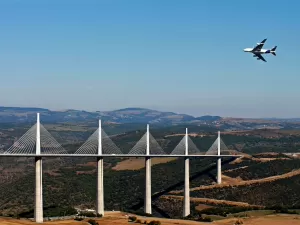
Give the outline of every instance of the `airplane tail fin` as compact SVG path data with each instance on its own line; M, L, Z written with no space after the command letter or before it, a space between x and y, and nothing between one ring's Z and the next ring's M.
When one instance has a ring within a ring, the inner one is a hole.
M276 46L271 49L271 53L275 56L276 56L276 50L277 46Z

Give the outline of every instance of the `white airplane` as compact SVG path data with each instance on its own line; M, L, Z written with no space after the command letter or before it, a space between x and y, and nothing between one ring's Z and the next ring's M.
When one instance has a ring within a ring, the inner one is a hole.
M245 52L253 53L254 54L253 57L257 57L257 60L262 60L266 62L267 62L262 56L261 54L268 54L270 53L274 55L275 57L276 55L276 50L277 46L276 46L271 49L262 49L263 46L267 39L264 39L262 42L258 43L257 43L256 47L252 48L245 48L244 51Z

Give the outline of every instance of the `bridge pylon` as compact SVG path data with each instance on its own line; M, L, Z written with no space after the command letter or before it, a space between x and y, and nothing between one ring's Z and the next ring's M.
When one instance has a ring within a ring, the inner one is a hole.
M103 175L103 169L102 144L102 135L101 120L99 120L98 139L97 165L97 192L96 213L101 215L104 216L104 194Z
M220 184L222 183L222 179L221 164L221 157L218 157L217 162L217 183ZM222 155L221 154L221 142L220 135L220 131L218 131L218 156Z
M40 120L39 113L37 113L36 135L36 149L35 166L35 204L34 217L36 222L39 223L43 223L43 204L42 185L42 157L37 155L41 155L41 149L40 130Z
M190 177L189 168L189 158L187 157L185 157L185 167L184 184L184 195L183 212L183 217L190 215L190 192L189 175ZM188 134L188 130L186 127L185 144L185 155L188 156L189 148L188 141L189 143Z
M150 153L150 140L149 125L147 125L147 129L146 144L146 148L145 167L146 171L145 184L145 199L144 212L148 214L152 214L152 210L151 195L151 157L149 157Z

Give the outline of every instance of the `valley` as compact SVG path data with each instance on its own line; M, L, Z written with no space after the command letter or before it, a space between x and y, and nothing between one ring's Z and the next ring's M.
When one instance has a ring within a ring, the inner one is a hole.
M229 131L221 130L221 138L229 150L243 154L242 158L236 159L228 157L222 160L222 184L216 184L216 161L212 159L195 158L190 160L190 175L191 219L196 220L201 215L211 219L220 224L226 224L230 213L256 212L259 214L260 210L269 210L268 220L280 213L290 213L300 209L299 187L300 181L300 158L296 155L286 153L300 153L300 130L294 129L255 129L251 130ZM96 159L90 158L44 158L43 163L43 200L45 217L72 215L75 208L95 208L96 196ZM138 215L143 214L145 177L145 163L143 158L137 158L116 157L104 159L104 191L105 211L121 211ZM1 157L0 162L0 212L2 216L11 217L31 218L33 214L34 198L34 162L32 158L10 158ZM161 218L182 219L182 206L184 175L184 159L171 157L169 158L153 158L151 171L152 177L152 191L153 217ZM189 128L190 137L193 142L202 153L207 151L216 140L218 128L213 125L186 124L168 125L150 125L150 133L167 154L173 151L184 136L185 127ZM97 128L97 121L81 123L47 123L43 125L57 141L70 153L75 152L89 137ZM112 140L126 155L146 132L145 124L105 123L103 130L109 135ZM8 123L0 126L0 145L4 151L26 132L33 124ZM254 224L254 218L248 216L243 224ZM256 217L257 222L267 217Z

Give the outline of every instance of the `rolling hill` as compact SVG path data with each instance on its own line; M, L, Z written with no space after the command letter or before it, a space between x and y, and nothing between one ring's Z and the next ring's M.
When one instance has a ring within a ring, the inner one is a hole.
M184 123L199 122L208 121L210 122L218 120L222 118L218 116L211 116L207 115L200 117L194 117L189 115L183 114L179 114L171 112L163 112L155 110L140 108L127 108L111 111L101 111L91 112L80 110L75 110L71 109L63 111L52 111L48 109L42 108L9 107L5 107L1 106L0 109L0 123L31 122L36 120L36 114L38 111L41 115L41 120L45 123L79 122L89 121L93 121L101 119L108 123L128 123L173 124Z

